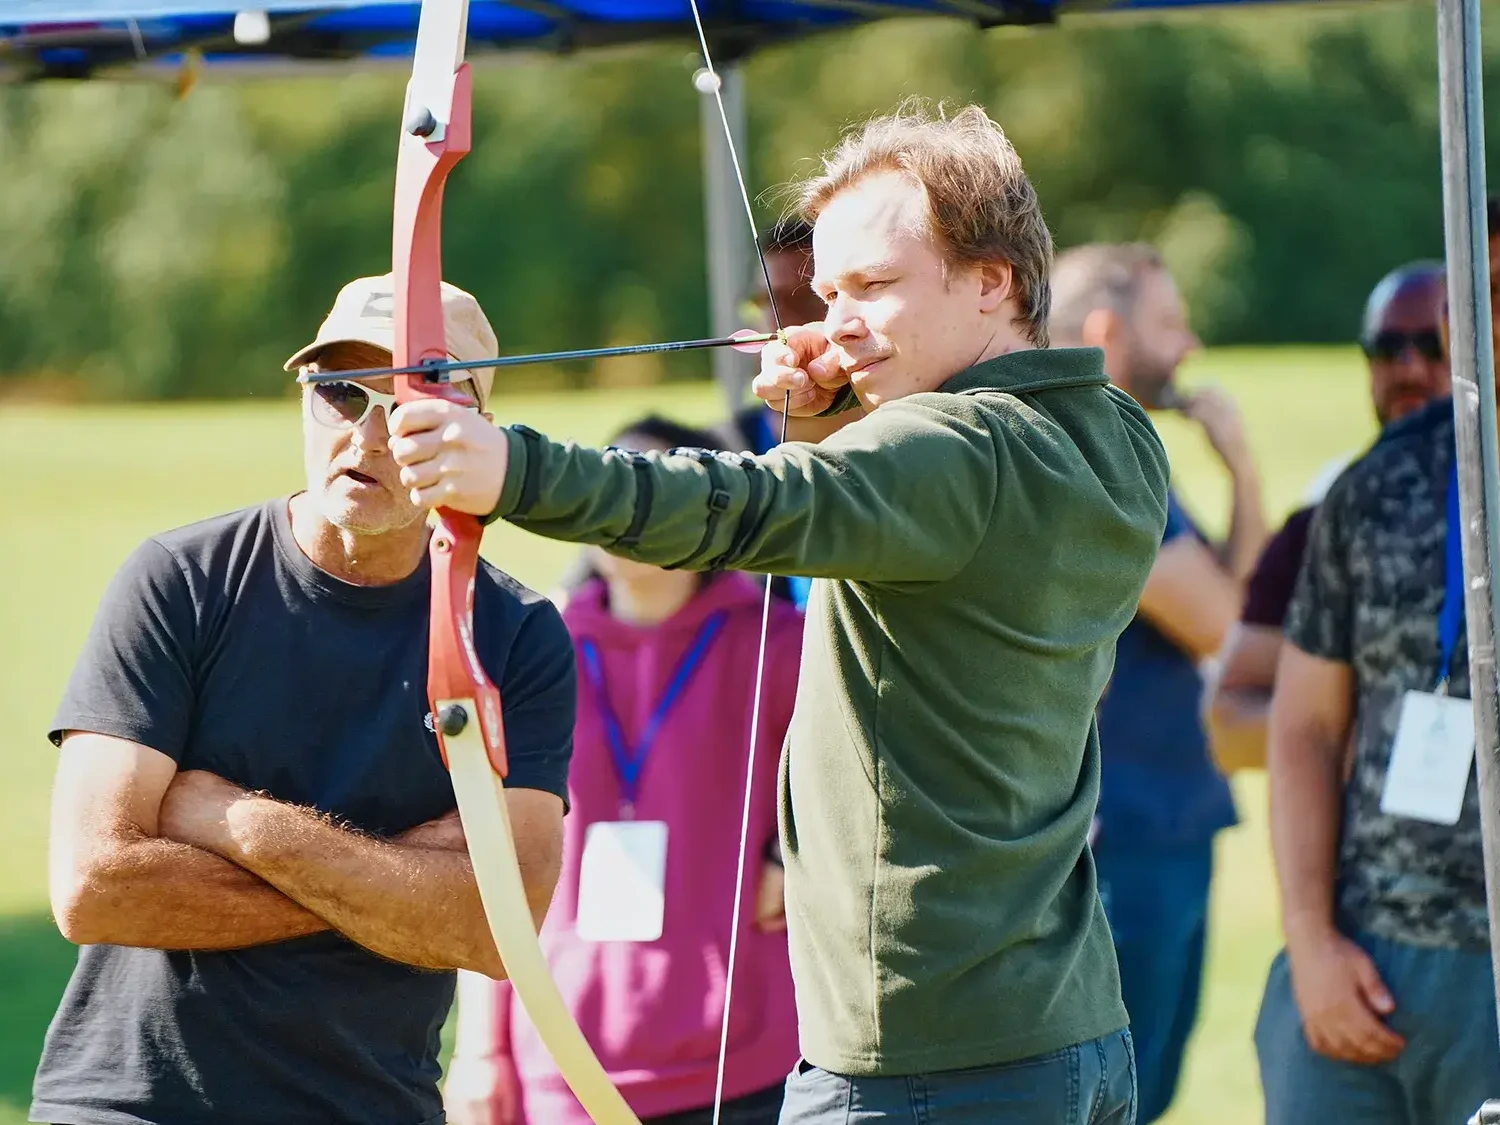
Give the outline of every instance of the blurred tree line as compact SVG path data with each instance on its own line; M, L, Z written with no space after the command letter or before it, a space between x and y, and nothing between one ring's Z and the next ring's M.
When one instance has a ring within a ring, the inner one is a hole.
M769 50L748 64L749 170L764 221L780 214L785 180L809 170L840 129L909 95L985 104L1010 133L1039 189L1059 246L1091 239L1150 239L1162 247L1188 294L1198 332L1210 343L1350 340L1368 287L1394 263L1443 254L1433 12L1430 3L1385 3L1072 18L1061 28L976 30L953 22L900 21ZM280 362L310 336L343 281L388 269L394 135L407 70L401 65L287 78L208 77L182 99L160 82L62 84L0 91L0 391L151 399L287 393ZM477 65L474 150L451 179L444 213L446 274L481 297L507 352L697 336L707 322L695 54L685 44L555 59L511 59ZM609 369L571 366L544 374L554 382L704 375L708 364L692 355ZM1500 59L1489 49L1488 114L1500 113Z

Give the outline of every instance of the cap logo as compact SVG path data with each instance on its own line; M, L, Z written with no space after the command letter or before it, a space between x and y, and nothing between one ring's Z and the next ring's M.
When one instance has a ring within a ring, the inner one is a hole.
M393 316L394 306L393 294L374 294L368 297L361 312L361 317L370 317L389 318Z

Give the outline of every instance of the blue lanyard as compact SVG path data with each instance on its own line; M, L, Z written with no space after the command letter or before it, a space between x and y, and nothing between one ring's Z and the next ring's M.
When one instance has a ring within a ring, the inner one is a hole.
M1441 694L1446 694L1459 637L1465 618L1464 594L1465 582L1462 554L1462 526L1459 495L1457 457L1455 453L1447 494L1447 528L1445 548L1445 574L1444 595L1439 617L1438 627L1440 651L1440 664L1437 691Z
M720 610L705 621L692 644L681 659L663 694L654 707L634 747L627 742L622 725L609 700L597 645L590 639L580 639L579 644L584 660L584 669L602 718L607 744L619 779L625 815L629 816L636 802L640 776L660 727L674 706L724 624L726 613Z

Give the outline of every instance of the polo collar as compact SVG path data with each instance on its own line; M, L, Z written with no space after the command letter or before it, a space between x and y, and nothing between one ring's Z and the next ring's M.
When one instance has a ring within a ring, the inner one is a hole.
M1052 389L1109 384L1104 370L1102 349L1089 347L1032 349L1006 353L975 365L953 376L937 389L942 392L962 394L995 391L1010 394L1027 394Z

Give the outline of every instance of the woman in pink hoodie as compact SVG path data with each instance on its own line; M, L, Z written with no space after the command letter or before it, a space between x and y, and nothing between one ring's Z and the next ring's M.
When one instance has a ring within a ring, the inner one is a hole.
M653 567L589 551L593 575L573 591L563 612L578 653L578 701L562 870L540 937L551 971L590 1045L639 1118L660 1125L708 1125L712 1116L762 608L762 585L737 572L706 575ZM722 1125L775 1125L784 1079L797 1058L796 1013L788 959L777 834L777 766L794 699L803 618L790 603L772 598L755 764L723 1098ZM590 1125L507 984L460 973L458 1040L444 1089L451 1125ZM713 436L652 417L625 428L614 444L638 450L715 446Z

